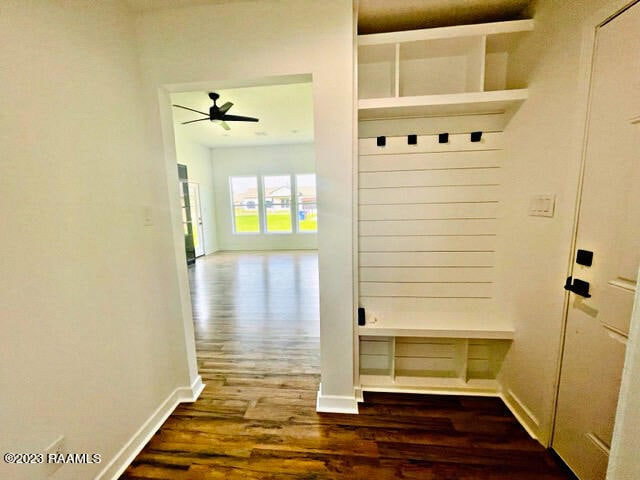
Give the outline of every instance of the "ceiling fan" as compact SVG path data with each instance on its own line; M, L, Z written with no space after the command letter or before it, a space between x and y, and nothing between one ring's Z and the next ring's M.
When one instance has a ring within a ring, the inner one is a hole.
M191 108L180 105L173 105L173 106L194 112L206 116L203 118L182 122L183 125L207 120L217 123L222 126L225 130L230 130L230 126L225 122L230 121L259 122L259 119L253 117L234 115L230 115L226 113L234 104L230 102L226 102L223 106L218 107L216 102L220 97L220 95L214 92L210 92L208 95L211 100L213 100L213 104L210 108L208 114Z

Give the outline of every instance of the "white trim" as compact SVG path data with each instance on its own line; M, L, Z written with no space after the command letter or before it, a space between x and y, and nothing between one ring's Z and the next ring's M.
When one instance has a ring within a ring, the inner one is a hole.
M186 255L184 244L184 237L179 189L176 146L173 122L172 105L168 89L160 86L157 91L157 96L165 166L166 184L168 195L168 204L171 215L171 225L173 241L176 279L180 298L180 315L183 327L184 336L180 341L184 342L186 353L186 361L190 380L196 383L198 375L198 366L196 354L192 304L187 270Z
M350 396L326 395L322 395L322 384L320 384L317 395L316 412L333 413L358 414L358 405L356 389L354 387L354 393Z
M608 457L610 456L610 449L597 435L592 432L590 432L584 435L597 447L602 453L603 454Z
M180 403L188 403L195 402L204 388L201 377L199 375L192 384L193 385L176 388L149 417L135 433L130 438L111 460L96 477L96 480L118 479L156 432L163 424Z
M567 276L573 275L573 271L576 248L585 164L590 114L591 89L597 29L620 13L634 4L638 0L611 0L603 6L585 20L582 25L582 40L579 65L579 78L577 84L578 95L576 120L576 125L573 134L579 142L580 150L577 165L578 172L576 190L576 198L574 206L572 232L569 253L567 260ZM566 292L563 306L562 319L562 325L556 362L555 388L552 401L553 407L549 420L549 437L546 446L550 447L553 443L556 422L559 391L570 298L569 293Z
M357 402L359 403L363 403L364 401L364 389L361 387L355 387L354 390L354 394Z
M180 401L183 403L191 403L197 400L204 389L206 385L202 382L202 378L199 374L188 389L188 395L187 399ZM187 394L187 392L184 393Z
M509 388L506 392L501 392L499 396L514 416L532 438L542 443L539 438L536 432L539 431L540 423L536 416L532 412Z
M380 385L378 386L361 386L362 392L399 393L408 394L462 396L497 397L501 396L495 390L469 387L437 387L423 386L425 387L406 385L390 385L388 386Z
M353 0L353 38L352 44L353 66L352 131L352 202L351 206L352 224L352 301L353 308L351 321L352 323L353 377L354 384L359 384L360 366L360 350L357 319L357 313L359 305L359 192L358 184L359 178L359 135L358 112L358 100L359 96L358 89L359 76L358 69L358 42L357 29L359 6L359 0ZM363 402L362 389L356 388L355 395L358 402Z

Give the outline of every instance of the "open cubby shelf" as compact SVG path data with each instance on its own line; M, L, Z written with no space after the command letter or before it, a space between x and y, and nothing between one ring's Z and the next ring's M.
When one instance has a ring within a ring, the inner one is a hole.
M496 378L503 360L510 345L510 340L500 339L438 338L431 337L371 336L360 335L360 384L365 389L373 388L418 389L461 391L473 391L485 393L497 393L498 389Z
M358 68L359 116L361 120L380 118L503 112L517 105L527 98L527 92L512 73L509 57L522 33L533 29L533 19L387 33L358 36Z

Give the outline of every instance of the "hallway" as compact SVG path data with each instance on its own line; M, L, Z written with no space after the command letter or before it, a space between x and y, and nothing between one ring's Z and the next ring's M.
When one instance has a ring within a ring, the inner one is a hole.
M263 252L259 253L220 253L201 258L189 272L191 285L198 364L206 387L196 403L179 406L123 475L122 480L271 479L428 479L557 480L571 478L539 444L530 438L498 398L367 393L359 415L316 414L315 404L319 378L319 331L317 253L313 252Z

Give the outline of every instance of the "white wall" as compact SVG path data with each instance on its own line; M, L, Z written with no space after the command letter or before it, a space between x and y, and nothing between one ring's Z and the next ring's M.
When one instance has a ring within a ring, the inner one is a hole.
M0 452L40 452L63 433L69 452L94 452L102 455L102 465L64 465L54 477L58 479L93 479L174 389L190 385L185 337L178 287L164 168L148 150L144 132L134 25L128 11L117 2L4 0L0 12L0 62L2 66L0 97L0 139L4 169L0 181L0 251L0 344ZM15 480L45 478L40 466L11 465L0 461L0 477ZM144 205L153 205L154 226L144 226Z
M211 163L211 149L195 142L186 135L180 132L180 129L176 129L175 133L177 162L187 166L188 175L189 181L198 183L200 191L201 211L203 222L205 254L209 254L219 250L218 243L216 222L216 207L214 187L213 171Z
M317 233L266 234L234 234L232 212L230 205L231 198L229 184L229 176L236 176L294 174L315 173L315 157L313 144L297 144L291 145L263 146L211 149L214 171L215 185L219 239L220 250L270 250L313 249L317 248Z
M170 123L169 93L163 87L184 91L193 90L197 81L200 88L236 87L245 81L273 76L311 74L313 78L314 112L314 130L320 230L318 234L321 330L321 364L323 399L355 407L353 387L353 334L352 221L353 51L352 2L343 0L263 0L226 3L145 13L138 20L139 49L145 81L143 94L157 106L149 110L147 120L153 139L154 153L160 157L174 155L169 140L160 136L159 112ZM181 284L183 303L188 304L187 282L183 274ZM157 90L160 89L161 104L157 105Z
M580 65L583 27L586 19L608 2L604 0L584 0L573 2L538 1L535 14L536 29L524 39L512 61L521 68L519 74L528 77L529 98L511 120L506 130L505 196L498 262L502 297L499 302L506 307L504 313L515 320L516 337L503 368L502 382L508 399L520 399L524 407L520 412L543 443L550 439L562 329L565 292L563 288L568 268L581 154L585 99L580 89L581 71ZM557 195L555 217L549 218L527 216L530 195L553 192Z

